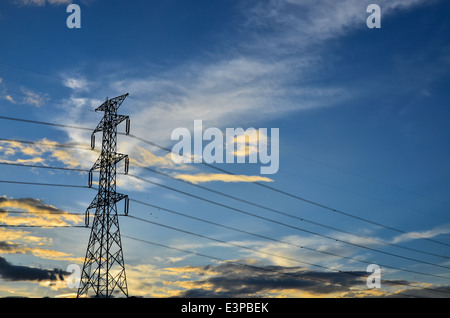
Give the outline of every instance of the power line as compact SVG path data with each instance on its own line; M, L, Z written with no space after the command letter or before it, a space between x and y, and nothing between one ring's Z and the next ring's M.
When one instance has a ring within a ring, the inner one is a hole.
M395 254L382 251L357 244L356 244L342 240L339 240L328 236L313 232L302 229L300 230L323 237L345 243L375 251L381 253L390 255L411 260L429 265L431 265L448 269L448 267L443 266L436 264L418 260L403 256ZM153 205L142 202L137 200L131 199L131 201L153 207L158 208L162 208ZM259 217L269 221L288 226L289 225L283 223L262 217ZM331 255L350 259L360 261L353 258L346 257L341 255L337 255L330 253L326 253ZM170 210L164 208L164 210L181 215L186 216L186 215ZM204 220L198 218L194 218L211 224L217 225L216 223ZM391 266L387 266L383 265L386 267L390 267L394 269L400 269ZM61 185L50 184L57 187ZM306 248L301 245L301 248L309 249L311 248ZM253 233L248 232L246 233L254 235ZM41 185L49 185L47 184L38 184ZM249 213L253 216L257 216L256 215ZM414 274L418 272L413 271ZM129 175L131 176L135 177L137 176ZM224 227L226 226L218 225L220 226ZM233 228L233 230L238 230L236 229ZM66 168L69 169L71 168ZM138 178L141 179L143 178ZM190 217L193 218L195 217ZM293 227L296 228L298 227Z
M92 129L87 127L83 127L71 125L62 124L52 123L40 121L24 119L12 117L2 116L0 116L0 119L29 123L36 124L51 126L57 127L70 128L75 129L92 131Z
M14 68L29 72L39 75L54 79L61 80L62 78L63 77L58 77L47 74L34 70L24 67L8 63L2 62L0 60L0 65L3 65Z
M311 224L329 229L347 234L353 235L357 237L361 237L366 238L366 237L347 231L340 229L304 218L299 217L295 215L265 206L234 196L209 188L181 179L172 176L166 173L161 172L151 168L141 166L141 168L154 173L167 177L173 180L179 181L204 190L244 203L263 209L282 215L290 217ZM450 259L450 257L445 256L432 253L400 245L382 240L381 239L371 238L373 241L388 245L407 250L421 253L433 256L442 257L440 258ZM142 177L141 180L145 180Z
M229 209L241 213L248 215L271 222L277 224L291 228L328 239L357 247L364 249L370 250L375 252L408 260L446 269L450 269L449 267L420 260L413 258L384 251L351 242L315 232L301 228L288 224L261 216L216 202L179 190L142 178L129 174L128 175L138 179L185 195ZM31 184L29 185L55 186L68 187L85 188L89 188L88 186L68 185L57 184L39 183L26 182L10 181L4 181L0 180L0 183Z
M216 205L222 207L235 211L239 213L247 215L271 222L280 225L301 231L310 234L325 238L334 241L339 242L353 246L383 254L407 260L443 268L450 269L450 267L440 265L396 254L385 251L380 250L366 246L341 239L340 239L323 234L308 230L289 224L278 221L268 218L246 211L236 208L217 202L182 191L168 186L139 177L130 174L128 175L138 179L163 188L194 198Z
M300 158L305 159L318 164L350 174L382 185L408 193L413 195L420 196L426 199L443 203L448 205L450 203L448 202L429 197L422 194L405 189L367 176L339 167L330 164L325 162L302 155L291 151L284 148L281 148L280 150ZM28 68L4 62L0 62L0 64L32 73L50 78L60 80L64 78L51 75L38 71ZM76 129L84 129L86 128L79 127ZM69 128L75 128L74 126ZM19 94L26 95L21 93Z
M346 169L342 168L323 162L319 160L313 159L285 149L280 149L284 152L286 152L298 157L314 162L318 164L344 172L376 183L404 192L430 200L440 202L445 204L450 205L450 203L448 202L437 199L431 198L422 194L411 191L382 181L366 176L351 171Z
M391 201L386 200L368 195L362 193L331 184L300 175L295 173L284 171L280 169L279 172L292 177L306 180L310 181L336 189L350 193L359 196L394 206L413 211L428 215L433 215L436 217L441 218L448 219L448 217L436 214L429 211L425 211L420 209L414 208L396 203Z
M9 210L5 210L2 208L0 208L0 214L4 213L7 214L18 214L33 215L37 216L38 215L64 215L81 216L85 216L85 213L72 212L56 211L23 211ZM127 216L124 214L118 214L118 216ZM96 217L95 214L94 215L90 215L90 217Z
M20 182L20 185L21 184L25 184L42 185L57 186L70 187L74 187L76 186L70 185L59 185L51 184L33 183L28 183ZM47 76L51 77L49 75L37 72L27 69L20 67L15 66L13 65L8 65L14 67L34 72L41 75ZM15 183L19 183L19 182L4 181L0 181L0 182ZM76 128L72 126L72 127L65 125L64 126L72 128ZM7 65L9 64L4 63L0 63L1 64ZM60 125L54 124L54 126L58 126ZM59 169L65 170L67 170L63 168L61 168ZM75 187L79 187L81 186L77 186ZM336 212L335 209L334 212ZM79 130L79 127L78 128Z
M25 167L36 168L54 170L74 171L81 172L89 172L89 170L85 169L72 168L62 167L45 166L39 165L26 164L7 162L0 162L0 165L5 165L14 166Z
M169 209L133 199L130 199L130 201L143 205L151 207L156 209L161 210L177 215L205 223L231 230L245 234L265 239L284 244L296 247L302 249L336 257L367 264L372 264L373 262L362 260L355 258L347 256L340 255L329 252L308 247L277 239L263 235L258 234L228 226L214 222L201 218L196 217ZM417 271L411 271L404 269L383 264L378 264L383 267L401 271L409 272L417 274Z
M175 180L180 181L217 194L264 209L280 214L287 216L309 223L330 229L344 233L353 235L358 237L367 238L360 235L333 227L316 222L301 218L291 214L257 204L246 200L229 195L223 193L209 188L205 187L180 179L178 179L169 175L147 167L141 167L144 169L153 172L157 173ZM373 241L388 245L407 250L420 253L442 258L449 259L450 257L443 255L436 254L429 252L413 248L403 246L393 243L382 240L381 239L371 238ZM89 172L89 170L80 169L72 168L67 168L47 166L34 165L26 164L10 163L6 163L0 162L0 164L36 168L53 169L70 171ZM164 186L160 184L144 178L135 176L128 173L127 175L138 179L142 181L150 183L155 185ZM170 190L176 190L171 188L170 188Z
M84 213L67 212L63 211L25 211L9 210L5 210L1 208L0 209L0 215L1 213L14 214L20 214L39 215L43 214L46 215L53 215L51 214L58 215L70 215L83 216L86 214Z
M330 284L330 281L322 279L315 277L313 277L276 270L270 267L266 267L251 265L246 263L228 260L213 256L207 255L203 253L196 252L183 249L154 242L133 237L132 236L122 235L122 237L143 243L168 249L175 250L181 252L198 256L223 262L234 264L254 269L280 274L298 279L315 281L324 283L325 284ZM335 285L339 285L349 287L354 287L353 285L349 285L342 283L334 283Z
M303 202L313 205L326 210L346 216L367 223L383 228L400 233L405 234L411 234L406 231L389 226L358 216L352 214L338 209L335 209L329 206L299 196L270 186L264 184L256 181L251 181L251 183L259 186L271 191L273 191ZM201 164L215 170L226 174L235 176L244 180L248 181L248 178L245 176L239 175L221 168L217 167L205 162L201 162ZM129 134L129 138L130 137L153 146L158 148L167 152L171 152L172 150L166 147L159 145L158 144L134 135ZM441 245L450 246L450 244L443 243L429 238L421 238Z
M323 165L346 172L371 181L399 190L418 196L420 196L429 200L439 201L440 203L450 204L449 202L444 201L430 198L421 194L392 185L383 182L372 178L348 171L348 170L333 166L323 162L313 159L297 154L295 155L305 159L310 160ZM90 128L71 125L58 124L39 121L31 120L2 116L0 116L0 119L11 120L31 123L61 127L84 130L91 130ZM153 146L165 151L171 152L171 149L137 136L132 134L128 134L128 136L135 139ZM219 168L207 163L202 162L204 165L221 172L232 175L236 175L233 173ZM277 192L284 191L280 190L267 186L265 186ZM296 198L303 201L313 204L312 201L306 201L302 198ZM340 212L331 208L329 208L334 212ZM126 134L118 132L118 134L122 135L126 135ZM257 182L252 182L257 184L264 185ZM284 194L293 197L287 193L282 193Z
M36 145L40 145L48 147L70 148L76 149L80 149L94 151L99 151L96 149L91 149L90 147L86 146L68 144L52 143L36 141L30 141L14 139L10 139L0 138L0 142L15 143L19 143Z
M150 245L160 247L177 251L198 256L219 261L251 268L252 269L263 270L263 271L275 273L299 279L319 281L329 285L330 281L321 279L314 277L308 277L304 275L280 271L272 268L274 266L268 267L263 267L235 261L232 261L209 255L202 253L187 250L176 247L163 244L151 241L145 240L130 236L122 235L122 237L139 242ZM412 288L417 288L422 289L422 286L407 285L403 283L387 280L385 282L392 285L405 285ZM445 293L450 293L445 290L436 290L431 288L423 287L424 290L435 291ZM411 294L403 293L401 295L413 297L415 298L420 296ZM349 287L353 287L353 285L339 283L340 285ZM333 283L337 285L337 283Z
M144 222L162 227L183 233L209 240L228 245L235 247L246 249L251 251L261 253L272 256L298 262L304 264L317 267L324 269L329 269L321 265L310 263L305 261L301 261L287 257L267 252L259 251L258 250L232 243L200 234L192 232L175 227L155 222L134 216L129 215L128 217L134 219Z
M199 185L193 184L184 180L178 179L164 173L154 170L150 168L143 167L144 169L158 173L176 180L181 181L214 193L223 195L230 198L253 205L257 207L285 215L310 223L345 233L353 235L359 237L365 238L365 237L349 232L315 222L306 220L284 212L265 207L246 200L234 197ZM388 242L380 239L371 238L373 241L403 249L420 253L442 258L449 259L450 257L416 249L403 246L393 243ZM73 168L62 168L58 167L44 166L24 164L14 164L4 163L0 162L0 164L4 164L25 167L41 168L50 169L59 169L71 171L77 171L88 172L88 170L79 169ZM138 179L155 185L162 186L161 184L139 177L129 174L127 175ZM143 202L135 201L138 203L144 204ZM234 209L232 207L226 206L226 207ZM176 189L170 188L171 191ZM187 193L181 192L185 195ZM336 238L331 238L334 240Z
M9 228L90 228L84 225L58 225L60 226L52 225L14 225L0 224L0 227Z
M404 234L410 234L409 232L386 225L340 210L328 206L299 196L273 187L258 182L252 181L251 183L272 191L274 191L278 193L318 207L336 213L370 224L393 231ZM0 119L19 121L23 122L46 125L69 128L85 130L91 131L91 128L70 125L50 123L46 122L31 120L2 116L0 116ZM122 133L118 132L119 135L125 135L158 148L167 152L171 152L173 150L132 134ZM245 176L238 175L234 173L212 165L202 161L203 165L220 172L239 177L245 180ZM418 237L421 239L427 240L441 245L450 246L450 245L430 238L426 238Z
M29 185L44 186L64 187L71 188L78 188L93 189L87 186L76 185L62 184L42 183L32 182L16 181L4 180L0 180L0 183L13 184Z
M363 218L351 214L340 210L335 209L319 203L301 197L266 185L258 182L251 182L260 186L279 193L322 208L334 212L354 218L359 220L404 234L411 235L410 233ZM299 230L340 242L352 245L386 254L411 260L418 261L410 258L374 249L357 244L337 239L320 234L295 227L294 228ZM31 123L78 129L91 130L90 128L69 125L59 124L15 118L10 117L0 116L0 119L15 120ZM196 196L162 185L143 179L146 181L166 188L176 192L181 193L224 207L231 208L224 205ZM130 137L143 142L159 148L165 151L172 152L169 148L162 146L150 141L134 135L128 134ZM220 168L214 166L204 162L202 164L221 172L228 174L237 176L245 180L245 176L241 176ZM449 246L448 244L428 238L420 238L439 244ZM254 214L233 208L233 210L260 218L262 217ZM285 224L283 226L294 227L293 226L265 218L264 219L281 224ZM36 183L26 183L29 184L40 185ZM75 186L77 187L88 188L83 186ZM117 133L123 135L128 135L124 133ZM135 176L135 178L142 179L142 178ZM434 264L432 265L436 266L438 265Z
M355 273L347 272L340 270L317 264L307 262L275 254L254 249L249 247L236 244L196 233L185 230L175 227L158 223L148 220L133 216L128 215L127 217L158 226L170 229L176 231L194 236L213 241L219 243L243 249L250 250L250 251L268 255L275 257L281 258L300 263L305 264L323 269L334 271L334 272L347 274L355 276L362 277L362 276ZM428 275L445 279L450 279L448 277L430 274L426 274ZM395 282L396 285L400 284L401 285L412 287L414 287L410 285L405 283L399 282ZM439 290L446 293L450 293L449 291ZM385 282L388 280L384 280Z

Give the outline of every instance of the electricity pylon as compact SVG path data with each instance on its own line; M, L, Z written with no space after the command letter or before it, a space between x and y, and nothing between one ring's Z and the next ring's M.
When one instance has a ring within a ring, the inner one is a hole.
M103 133L101 154L89 172L89 187L92 187L92 172L97 169L100 171L98 193L86 211L85 220L86 225L89 226L89 211L95 208L95 212L81 277L77 297L84 296L102 297L109 298L115 293L122 293L128 298L128 292L125 269L116 203L125 198L125 212L127 216L129 203L128 196L116 192L116 164L121 160L125 159L125 173L128 172L129 161L128 155L117 153L117 127L121 122L126 121L126 134L129 133L130 122L129 117L117 114L118 109L128 94L125 94L112 99L108 99L94 111L103 111L104 115L91 137L91 148L95 149L95 133L102 131Z

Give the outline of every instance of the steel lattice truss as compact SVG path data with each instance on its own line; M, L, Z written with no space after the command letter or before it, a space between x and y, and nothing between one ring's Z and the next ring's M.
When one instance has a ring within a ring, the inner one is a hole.
M100 173L98 193L86 211L86 225L89 225L89 210L96 209L87 249L77 296L110 297L121 292L128 298L128 292L117 209L116 203L125 198L125 214L128 214L128 196L116 192L116 164L125 158L125 172L128 172L128 155L117 153L117 127L121 122L126 121L126 132L129 133L129 117L117 114L118 109L128 94L126 94L107 100L94 111L104 111L104 116L92 134L91 147L95 148L95 132L103 132L101 155L91 169L89 175L89 186L92 186L92 172L98 168Z

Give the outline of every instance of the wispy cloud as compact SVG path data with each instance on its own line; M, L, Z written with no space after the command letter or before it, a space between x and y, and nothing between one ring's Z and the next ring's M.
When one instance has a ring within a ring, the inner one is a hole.
M22 6L31 6L29 5L36 6L45 6L46 4L51 5L60 5L69 4L73 2L73 0L16 0L14 1L17 5Z
M348 0L337 3L333 1L272 0L242 4L242 12L246 19L237 26L241 29L240 41L228 40L229 51L225 50L213 57L199 57L197 61L189 60L157 74L148 75L141 70L138 76L128 76L119 80L112 77L87 80L92 82L101 81L106 84L104 90L107 95L129 92L133 98L133 107L126 112L131 115L133 131L136 135L147 136L149 126L152 130L152 140L168 144L171 131L178 127L190 127L195 119L201 119L208 125L220 128L251 125L259 121L285 116L291 112L332 106L351 97L343 87L318 84L305 80L320 71L322 47L318 45L328 40L365 27L367 1ZM386 14L395 10L407 8L423 3L423 1L397 1L382 1L381 5ZM65 120L85 121L86 115L77 112L76 116L68 116ZM78 133L67 131L71 138L81 137ZM78 83L74 80L69 86L76 87ZM272 30L264 33L260 30ZM290 82L296 82L295 88Z
M430 230L420 231L411 232L402 234L397 236L392 239L392 243L396 244L398 243L405 242L413 240L422 239L430 239L443 234L449 234L450 232L450 224L443 224L445 225L438 226Z
M63 163L66 167L75 168L87 168L90 162L86 162L86 158L91 158L94 162L98 153L90 150L86 146L85 150L78 144L71 143L63 145L55 141L49 140L44 138L35 142L34 144L25 144L18 141L10 141L6 140L0 141L0 160L9 163L14 163L37 164L35 163L47 164L56 161ZM69 147L76 147L80 147L73 149Z
M16 104L16 101L9 95L7 95L6 94L5 99L14 104Z
M88 83L85 79L81 78L67 78L63 81L63 85L69 88L76 90L84 90L88 88Z
M366 8L370 1L345 0L338 3L331 1L269 0L241 5L244 20L236 26L242 29L240 41L228 40L229 51L225 50L214 56L200 57L196 60L189 60L160 72L150 74L142 69L132 75L124 75L119 79L114 76L94 76L75 67L77 76L66 76L64 85L74 89L73 94L64 104L66 113L59 120L66 124L80 124L95 127L99 119L88 112L102 103L102 98L116 96L129 92L132 99L125 101L123 108L132 102L132 106L123 111L131 117L132 133L138 136L147 137L151 128L150 140L165 145L169 145L171 132L178 127L192 128L194 120L202 119L205 126L222 128L231 127L254 127L259 122L274 119L295 112L333 106L352 97L344 86L331 86L308 80L316 77L323 63L321 56L326 48L326 40L339 37L365 27ZM165 156L143 150L135 140L126 139L126 144L119 139L120 152L131 154L135 165L157 166L166 169L181 169L173 164ZM397 10L406 9L425 2L421 0L407 1L381 1L384 14L389 14ZM79 142L89 141L89 132L66 129L70 141ZM221 176L200 174L190 176L181 173L180 178L188 178L194 182L219 180ZM93 96L86 88L89 82L95 87L101 81L104 87ZM240 147L235 154L245 156L256 149ZM222 181L238 181L223 177ZM352 96L359 93L352 90ZM119 68L116 73L121 73Z
M49 99L47 94L41 95L30 90L26 88L22 87L21 90L24 96L25 96L22 101L23 104L28 104L39 108L40 107L45 104L48 100Z

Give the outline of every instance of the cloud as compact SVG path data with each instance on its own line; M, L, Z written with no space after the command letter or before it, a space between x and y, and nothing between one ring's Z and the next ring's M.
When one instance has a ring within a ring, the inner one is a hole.
M15 243L4 241L0 241L0 253L5 254L30 254L36 257L43 259L72 262L73 263L83 263L84 259L83 257L73 257L73 254L63 252L50 249L46 249L38 246L30 246L23 244L19 243Z
M276 297L282 294L290 296L302 294L303 296L324 297L337 296L350 291L354 288L360 288L365 285L367 272L345 272L337 273L306 270L298 267L291 267L259 265L255 266L252 261L246 264L229 261L220 264L186 268L191 274L196 273L200 279L174 282L174 284L186 287L188 290L182 291L177 297L223 297L227 298L258 297Z
M48 95L46 94L42 95L42 96L37 93L34 92L23 87L21 89L22 92L25 96L22 101L23 104L28 104L36 107L39 108L49 100Z
M55 160L63 163L66 167L75 168L88 168L96 159L99 153L89 150L87 146L83 149L79 144L73 143L69 143L62 145L55 141L49 140L44 138L44 139L34 142L34 144L25 144L15 141L0 141L0 155L3 155L1 159L3 162L10 163L34 164L39 163L44 164ZM21 154L24 155L16 159L10 157ZM75 147L73 149L68 147ZM25 157L32 157L30 158L23 158Z
M30 198L23 198L17 199L0 196L0 222L5 225L23 225L40 226L44 227L49 226L66 226L76 224L83 222L83 217L78 215L70 214L38 199ZM83 257L73 257L73 255L68 253L45 248L43 247L53 242L52 238L30 235L31 232L14 229L0 228L0 253L11 254L30 254L42 259L47 259L77 263L83 263ZM19 214L7 213L11 210L18 210L29 213L23 214Z
M62 261L66 261L74 263L82 264L84 261L84 257L73 257L73 254L71 254L64 252L54 250L38 248L32 248L28 250L31 253L35 256L39 258L46 259Z
M14 104L16 104L16 101L9 95L7 95L6 94L5 99Z
M63 280L65 275L69 274L59 269L48 270L18 265L14 265L10 263L4 258L0 256L0 275L4 281L39 281L48 280L52 281Z
M443 286L423 286L423 288L414 288L404 289L384 296L384 297L393 298L399 297L418 298L448 298L450 293L450 285L445 285Z
M99 149L92 150L86 145L75 142L71 142L63 144L45 138L28 144L16 141L0 140L0 161L6 163L17 164L41 164L46 167L54 162L62 163L65 167L89 170L96 161L99 155ZM134 149L130 149L130 168L134 174L141 175L140 170L140 166L151 166L160 168L183 169L189 170L189 167L175 164L171 159L170 155L159 156L144 148L138 146ZM137 179L130 179L130 177L117 175L117 185L123 187L130 187L141 192L149 188L149 184ZM118 172L123 171L123 162L118 165Z
M12 241L21 240L21 241L35 243L39 245L42 245L46 243L51 242L52 239L50 238L41 237L30 235L30 232L17 229L0 228L0 236L2 240L8 241Z
M368 273L364 272L352 271L338 273L315 271L295 266L284 266L264 265L252 259L232 260L201 266L162 267L144 264L127 266L127 276L130 290L134 290L132 294L147 297L223 297L227 298L258 297L333 297L360 290L368 291L365 286Z
M171 270L178 275L179 279L175 281L171 280L165 281L164 284L178 288L184 288L175 297L197 298L201 297L210 298L214 297L229 298L282 297L286 298L323 297L359 298L378 297L388 298L401 297L428 297L432 298L447 297L450 290L450 285L433 285L403 280L392 280L388 283L382 284L382 289L371 289L366 286L367 277L371 274L364 271L352 271L330 272L310 270L293 266L284 266L262 265L252 260L239 260L222 262L218 264L202 266L190 266L166 269Z
M53 5L62 5L69 4L73 2L73 0L15 0L15 3L20 6L31 6L29 5L38 6L45 6L46 4Z
M315 264L319 266L324 266L328 268L345 268L349 263L342 257L349 257L359 250L355 247L338 242L332 242L326 238L314 236L289 235L280 238L278 242L263 240L230 241L230 244L248 247L252 250L243 250L244 257L254 259L260 259L277 266L298 266L299 264L310 269L315 269L316 267L308 264ZM367 264L357 265L358 269L366 269ZM352 268L356 268L353 263Z
M24 252L20 249L20 244L8 242L2 241L0 241L0 253L20 253Z
M65 86L74 90L87 90L89 87L89 83L83 78L72 78L68 77L64 79L63 84Z
M93 84L104 82L103 91L96 91L96 96L86 97L90 105L95 105L94 100L105 96L118 95L128 92L133 99L133 107L127 108L126 113L130 114L133 134L146 137L150 126L152 131L151 140L163 144L168 144L172 130L179 127L191 127L194 120L201 119L208 125L221 128L253 125L257 122L285 116L293 112L333 106L354 96L357 92L350 93L340 83L335 86L323 85L314 80L326 61L321 60L326 48L323 44L329 39L339 37L358 29L365 28L366 8L370 1L348 0L337 2L333 1L289 0L269 0L239 4L244 21L233 23L241 36L226 40L220 53L200 56L195 60L189 60L160 72L154 72L150 75L142 69L137 70L136 75L121 77L97 75L94 80L82 74L81 78ZM63 123L88 122L97 125L86 109L73 108L71 100L82 95L75 95L67 103L67 116L61 118ZM409 1L393 0L379 3L387 13L425 3L423 1ZM71 141L87 140L88 136L79 132L66 130ZM127 149L133 148L136 143L130 142ZM69 86L79 85L75 80Z
M320 105L319 100L333 98L340 93L335 89L323 88L308 89L306 88L290 90L282 85L289 79L289 68L281 63L258 61L251 57L245 58L224 58L218 61L206 62L200 65L188 62L157 77L131 78L111 83L113 91L129 91L132 96L136 96L133 102L133 109L130 109L134 134L144 137L147 133L148 127L152 127L152 141L167 143L173 129L180 127L192 127L194 120L201 119L206 124L213 127L234 127L238 120L242 126L270 117L282 116L288 112L301 109L309 109ZM289 100L286 95L300 97L295 103ZM149 103L153 106L148 107Z
M219 181L224 182L272 182L275 181L269 178L256 175L255 176L247 175L233 175L225 174L203 173L197 174L178 174L174 175L175 178L187 181L195 184L205 182Z
M253 154L257 154L261 150L257 147L260 143L261 136L265 139L263 140L270 142L270 140L267 136L262 130L256 129L255 130L251 129L240 131L239 130L235 131L235 135L231 140L226 139L225 149L231 148L235 149L234 154L237 157L247 157Z
M64 226L81 223L83 218L81 216L70 214L51 205L46 204L39 199L29 198L19 198L21 199L8 198L5 196L0 196L0 221L5 224L12 225L23 225L48 226ZM12 216L8 214L8 210L18 210L30 213L25 216Z
M235 27L242 29L240 40L229 39L219 54L204 56L175 65L161 72L146 73L144 68L137 70L136 75L114 75L95 75L92 69L83 73L76 65L75 76L66 76L62 84L73 89L73 95L63 103L65 112L58 121L64 124L91 126L96 127L99 118L88 111L101 104L105 96L114 96L129 92L133 107L127 107L127 100L121 110L130 115L132 133L164 145L171 143L170 136L173 129L179 127L190 127L195 119L201 119L209 125L218 127L255 126L256 122L285 116L295 111L305 111L322 107L330 107L351 97L347 90L340 86L323 85L309 80L317 74L323 64L321 57L327 40L341 36L364 27L367 14L365 10L370 1L345 0L338 3L331 1L270 0L258 2L247 2L241 6L245 21ZM130 154L132 165L154 166L166 169L184 169L168 160L167 156L160 156L140 146L136 140L119 138L119 152ZM89 166L83 154L61 150L53 153L53 159L60 160L70 167ZM387 13L425 3L417 0L409 1L382 1L381 5ZM181 173L181 177L197 182L217 181L236 182L232 177L222 177L216 174L191 176ZM79 143L89 141L89 132L65 129L70 142ZM239 156L246 156L257 149L241 147L235 152ZM90 85L96 86L100 82L105 84L94 94L85 89ZM115 61L108 61L101 67L107 67ZM150 126L152 133L148 138ZM119 68L114 74L121 73Z
M243 11L247 18L245 26L257 32L259 30L272 30L269 36L272 41L265 44L271 51L284 54L302 51L309 46L320 44L327 40L345 35L360 29L367 28L366 21L368 14L366 10L367 6L373 2L369 0L343 0L338 2L331 0L316 1L312 0L269 0L267 1L260 1L254 5L244 5ZM414 0L380 0L376 2L381 8L383 17L394 13L398 10L403 10L427 3L432 3L437 1ZM256 44L261 45L266 39L255 40Z
M138 265L127 265L127 282L129 290L132 295L147 297L171 297L177 295L179 291L175 288L172 288L165 284L166 275L170 275L170 272L163 268L158 268L157 266L148 264L142 264Z
M433 229L424 231L419 231L406 233L399 235L391 240L395 244L403 242L418 239L426 239L435 237L443 234L447 234L450 233L450 224L446 224L444 225L440 225Z
M130 164L139 167L155 167L163 169L188 169L187 165L176 164L171 158L171 154L169 153L165 155L157 155L150 151L140 146L136 145L131 149L129 149L130 153Z

